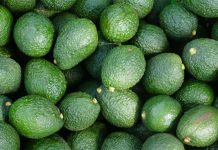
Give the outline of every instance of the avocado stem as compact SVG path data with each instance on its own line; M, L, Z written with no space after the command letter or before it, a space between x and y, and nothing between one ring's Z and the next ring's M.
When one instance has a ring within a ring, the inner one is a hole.
M142 119L145 119L146 115L147 114L143 111L141 115Z
M197 33L197 31L195 30L192 31L192 36L195 36Z
M189 51L191 55L191 56L196 54L197 50L196 48L190 48Z
M98 102L96 98L93 98L92 101L94 104L97 104Z
M116 91L115 90L115 88L113 87L109 87L109 91L112 92Z
M10 106L13 104L9 101L5 103L5 106L9 107Z
M96 90L99 95L102 91L103 90L99 87L100 88L96 88L98 89Z
M55 58L53 62L55 63L53 64L57 64L57 62Z
M185 138L184 139L184 143L190 143L191 141L192 140L188 137L187 137Z
M61 112L60 117L62 120L63 118L63 114Z
M182 70L185 70L185 66L186 65L182 64Z

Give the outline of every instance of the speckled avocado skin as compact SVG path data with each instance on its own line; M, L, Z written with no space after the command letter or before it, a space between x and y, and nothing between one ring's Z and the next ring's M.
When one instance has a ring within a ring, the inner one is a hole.
M24 79L25 87L28 93L31 94L35 94L40 95L48 99L54 103L56 103L61 99L64 94L66 90L67 83L64 75L58 67L44 59L31 59L27 64L25 70Z
M63 124L64 124L62 116L59 110L53 103L46 99L40 96L34 95L30 95L22 97L14 102L10 109L9 114L9 121L15 128L20 134L28 138L35 139L39 139L50 135L53 134L62 128Z
M4 122L0 122L0 136L1 134L0 139L0 149L3 150L20 150L20 139L18 134L14 128L10 125Z
M12 14L11 13L8 9L1 5L0 6L0 21L1 19L0 26L0 46L2 46L6 45L9 41L12 28L13 18Z
M58 66L63 70L66 70L72 68L92 54L95 50L98 44L98 35L96 27L93 22L87 19L75 19L77 20L71 22L66 25L58 35L53 54Z
M41 1L46 8L47 6L47 8L52 10L63 11L68 9L72 7L72 5L77 1L75 0L41 0Z
M198 39L188 42L190 43L187 43L183 51L182 57L188 72L196 78L196 79L204 81L213 81L218 80L218 72L217 74L218 66L218 41L212 39L204 38L200 38L202 39Z
M203 17L210 18L214 18L218 17L218 0L183 0L184 5L190 10L196 14Z
M11 99L9 97L2 95L0 95L0 121L7 121L8 119L8 115L10 107L12 103Z
M30 11L34 8L36 4L36 0L4 0L4 2L3 2L11 11L16 12L23 12Z

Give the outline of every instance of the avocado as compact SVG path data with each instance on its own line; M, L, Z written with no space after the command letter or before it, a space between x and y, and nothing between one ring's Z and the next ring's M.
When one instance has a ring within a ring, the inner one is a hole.
M67 84L66 80L63 73L62 73L60 69L53 64L44 59L38 59L40 58L36 59L33 59L28 62L25 69L24 78L24 82L26 90L29 94L33 94L40 95L50 100L51 102L56 103L60 100L65 93Z
M143 79L143 83L147 92L154 95L161 94L171 95L177 91L181 87L184 80L184 69L185 69L181 59L179 55L172 53L163 53L155 56L149 59L147 63L145 74Z
M114 3L127 3L131 5L137 12L139 17L142 18L143 18L148 15L151 11L153 7L154 1L155 0L113 0Z
M104 141L102 146L101 149L102 150L141 150L142 144L142 143L139 139L132 135L124 132L114 132L110 134L109 134Z
M73 133L70 134L67 140L67 141L70 146L72 150L100 150L102 144L107 132L106 126L103 123L97 122L90 127L84 130Z
M142 78L145 71L146 63L144 56L140 49L135 46L129 45L121 45L110 50L103 62L101 72L101 77L103 84L107 87L112 87L116 89L127 89L134 86L135 84L139 82L141 78Z
M39 139L53 134L62 128L62 127L64 123L63 118L63 114L61 114L59 110L52 102L45 98L37 95L29 95L20 98L14 102L11 106L9 113L9 121L15 128L20 134L28 138L35 139Z
M82 18L84 19L76 19L72 21L65 26L64 27L59 34L54 48L54 52L53 54L55 61L59 67L63 70L71 69L73 67L91 55L95 50L98 44L98 37L97 30L95 25L92 21Z
M203 81L214 81L218 79L218 72L217 74L218 66L218 41L212 39L206 38L199 38L201 39L196 39L191 41L185 45L182 56L183 60L188 72L192 75L197 79Z
M14 92L16 92L20 86L21 82L21 68L19 64L14 60L10 58L4 57L0 57L0 90L0 94L6 94Z
M27 55L27 56L36 57L41 57L47 54L50 50L53 42L54 32L54 28L52 22L46 17L33 12L28 12L19 18L16 23L14 29L14 39L20 51Z
M0 121L7 121L8 119L8 115L10 107L12 104L12 103L11 99L6 96L2 95L0 95Z
M143 107L141 115L142 120L146 127L152 131L157 132L167 132L172 130L176 123L176 122L180 116L182 109L181 104L173 98L167 95L159 95L150 98L147 100Z
M72 5L77 1L75 0L40 0L45 7L49 9L59 11L63 11L68 9L72 7Z
M77 0L73 7L73 11L80 17L83 18L87 18L93 21L97 21L99 18L103 10L110 5L112 0Z
M100 28L102 32L105 39L111 42L120 43L125 42L131 39L136 33L138 29L139 23L139 18L136 11L128 4L119 3L111 5L104 10L101 14L100 21Z
M93 125L96 120L97 119L100 112L100 105L99 105L97 100L91 96L85 93L81 92L76 92L74 93L68 94L62 101L59 107L64 116L64 127L72 131L78 131L83 130Z
M138 120L139 119L140 109L141 104L139 99L137 95L133 92L130 90L117 90L113 88L111 88L107 89L106 87L102 86L97 89L97 99L98 99L101 106L102 112L103 115L106 120L112 124L117 127L124 128L129 128L134 126Z
M96 91L97 93L96 89L101 85L98 81L93 80L90 80L86 81L79 85L79 91L81 91L86 93L94 97L96 96Z
M6 48L2 47L0 47L0 57L8 57L8 58L12 57L11 51Z
M178 138L182 141L187 145L198 147L203 147L208 146L212 144L217 140L218 134L218 110L215 108L210 106L200 105L199 105L185 112L185 113L180 120L178 124L176 133L177 133Z
M214 22L211 33L211 37L215 40L218 40L218 22L216 22L215 24Z
M12 28L13 18L12 14L11 13L8 9L1 5L0 6L0 21L1 19L0 26L0 46L2 46L6 45L9 41Z
M212 88L206 83L199 81L195 81L189 80L191 81L186 81L181 88L177 91L175 95L175 99L179 101L182 105L185 110L195 107L197 105L210 105L213 103L214 97L214 92Z
M209 18L217 18L218 16L218 1L216 0L183 0L183 4L190 10L196 14L202 17Z
M62 12L64 13L60 13L53 18L52 21L54 25L56 32L59 33L63 28L67 23L68 25L68 22L75 21L73 20L79 18L75 15L71 13L67 12Z
M71 150L71 149L67 143L63 138L56 134L43 138L34 140L29 140L25 145L25 146L24 150L44 150L48 149L55 150Z
M142 150L185 150L185 149L182 143L174 136L168 133L158 133L148 138L143 145Z
M89 58L85 60L85 66L88 72L93 78L98 79L100 80L101 78L101 70L103 62L109 51L116 46L118 46L114 43L111 43L107 41L103 38L103 36L101 32L98 32L99 38L99 40L98 45L96 50Z
M20 139L18 134L14 128L10 125L1 121L0 122L0 142L1 140L0 145L0 149L3 150L20 150Z
M166 34L171 38L175 40L186 40L191 38L195 36L197 32L198 24L198 20L196 16L190 12L180 4L178 3L174 4L171 4L165 7L161 13L160 16L160 23L161 27L165 30Z
M163 30L159 27L151 24L147 24L143 22L141 22L137 33L133 40L134 45L135 45L141 49L145 56L149 56L150 55L159 53L164 52L168 50L169 44L166 35Z
M25 12L30 11L34 8L36 4L36 0L3 0L3 2L11 11L16 12Z

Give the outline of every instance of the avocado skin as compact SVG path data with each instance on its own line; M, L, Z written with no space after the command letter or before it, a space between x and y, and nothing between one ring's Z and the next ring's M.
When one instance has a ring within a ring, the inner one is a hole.
M72 7L72 5L77 1L75 0L40 0L40 2L42 2L45 7L49 9L59 11L63 11L68 9Z
M87 150L85 149L94 150L100 150L102 144L107 132L106 126L102 123L101 122L97 122L90 127L84 130L73 133L71 133L67 139L68 144L70 145L71 149L76 150Z
M186 44L186 46L184 47L182 56L183 60L188 72L192 75L197 79L203 81L214 81L218 80L218 76L217 72L218 68L218 41L211 39L205 38L201 38L199 39L193 40ZM190 49L193 48L196 50L196 53L192 55L190 52Z
M9 42L10 38L10 36L12 28L13 21L13 17L11 13L8 9L1 5L0 6L0 21L1 19L0 26L0 46L4 46L5 45Z
M2 95L0 95L0 121L8 121L8 115L10 107L10 106L7 105L7 103L12 103L11 99L9 97Z
M21 82L21 68L19 64L14 60L10 58L4 57L0 57L0 75L1 73L0 80L0 94L5 94L12 93L16 91L17 91L20 86Z
M143 76L145 71L146 63L144 56L140 49L135 46L129 45L122 45L111 49L105 58L102 65L101 76L102 81L105 86L108 87L113 87L116 89L127 89L134 86L137 82L138 83Z
M25 12L30 11L34 8L36 4L36 0L3 0L3 4L5 4L11 11L16 12Z
M172 135L168 133L158 133L148 138L143 145L142 150L185 150L184 146L183 145L177 138Z
M50 17L52 17L57 14L61 12L60 11L52 10L49 9L44 6L42 2L39 1L34 9L34 13L35 12L41 15L45 16L49 18Z
M182 61L179 55L172 53L163 53L155 56L148 60L147 63L145 74L143 78L143 83L147 92L154 95L162 94L171 95L177 91L181 87L184 80L184 71L182 67Z
M46 55L50 50L53 42L54 34L54 27L51 21L46 17L33 12L28 12L19 18L16 23L14 29L14 39L20 51L27 55L27 56L34 57L41 57Z
M175 99L179 101L182 105L184 110L186 110L194 107L201 104L202 105L210 105L213 103L214 97L214 92L212 88L206 83L199 81L193 81L192 80L184 82L183 86L175 93Z
M177 137L186 144L191 146L198 147L205 147L211 145L217 140L218 132L218 111L216 108L209 106L199 105L189 110L183 115L178 124L176 132L177 133ZM187 138L191 139L190 140L190 142L187 142L183 141Z
M186 7L193 12L198 15L202 17L209 18L214 18L218 17L218 1L216 0L183 0L183 3L185 7Z
M118 3L116 4L111 5L104 10L101 14L100 21L100 27L105 39L111 42L120 43L125 42L131 39L136 33L138 29L139 23L139 18L136 11L128 4Z
M62 127L64 123L59 110L52 102L43 97L36 95L29 95L20 98L13 103L10 109L9 114L9 121L20 134L28 138L35 139L39 139L53 134L62 128Z
M62 29L57 38L56 45L55 43L54 51L53 55L55 60L57 61L57 65L63 70L71 69L73 67L91 55L95 50L98 44L98 37L97 30L95 25L92 21L82 18L84 19L74 19L76 20L69 23Z
M106 87L102 86L100 87L101 91L100 93L97 93L97 99L98 99L101 106L102 112L103 115L105 119L115 126L118 127L125 128L129 128L134 126L138 120L139 119L140 109L141 103L138 97L135 93L130 90L116 90L113 92L108 90Z
M1 134L0 141L1 141L0 144L0 149L3 150L20 150L20 139L18 134L14 128L10 125L6 123L1 121L0 124L0 136Z
M116 150L114 149L119 150L141 150L142 144L142 143L139 139L132 135L124 132L114 132L110 134L109 134L104 141L102 146L101 150Z
M193 31L197 31L198 25L198 20L196 16L190 12L180 4L170 4L163 9L160 15L160 23L161 27L165 30L166 34L171 38L175 40L187 40L193 37L196 34L193 34Z
M27 64L25 69L24 78L24 82L26 90L29 94L35 94L40 95L50 100L51 102L56 103L62 98L65 93L67 85L67 83L64 75L58 67L44 59L31 59Z
M31 140L27 141L27 144L26 142L24 150L44 150L48 149L57 150L71 150L71 149L67 143L63 138L56 134L43 138L35 140Z
M81 92L77 92L69 94L62 100L62 101L59 108L65 117L64 118L65 124L64 122L64 127L72 131L78 131L83 130L91 126L96 120L97 119L100 112L100 106L93 97L85 93Z

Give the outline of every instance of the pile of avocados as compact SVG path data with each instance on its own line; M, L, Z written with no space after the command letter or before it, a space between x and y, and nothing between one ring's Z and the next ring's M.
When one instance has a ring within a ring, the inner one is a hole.
M0 150L218 150L218 0L0 0Z

